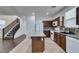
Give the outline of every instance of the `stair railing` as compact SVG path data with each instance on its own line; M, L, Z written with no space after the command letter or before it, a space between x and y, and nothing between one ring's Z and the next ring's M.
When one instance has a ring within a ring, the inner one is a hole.
M13 31L13 38L14 40L14 36L17 31L20 27L20 20L18 18L15 20L7 26L4 28L3 27L3 32L2 37L4 41L5 37L5 35L6 37L8 33L9 35L10 31Z

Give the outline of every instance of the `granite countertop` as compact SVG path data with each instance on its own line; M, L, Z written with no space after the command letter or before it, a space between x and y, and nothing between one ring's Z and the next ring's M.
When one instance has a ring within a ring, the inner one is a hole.
M74 38L79 40L79 34L67 34L59 32L62 34L73 38Z
M43 33L37 32L33 33L28 34L28 36L35 37L45 37L47 36Z
M66 35L68 36L79 40L79 35Z
M59 32L57 32L67 36L74 38L79 40L79 33L77 34L67 34ZM56 32L58 31L52 30L51 29L51 33L52 31Z
M54 29L51 27L47 27L43 29L46 31L49 31Z

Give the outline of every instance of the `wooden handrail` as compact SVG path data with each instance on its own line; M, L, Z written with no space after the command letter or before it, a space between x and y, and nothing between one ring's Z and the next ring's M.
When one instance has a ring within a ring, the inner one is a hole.
M20 26L20 20L18 18L15 20L7 26L4 28L3 29L3 37L2 35L3 39L4 40L5 35L18 23Z
M15 20L7 26L4 28L4 34L5 34L17 23L19 23L19 19L17 19Z

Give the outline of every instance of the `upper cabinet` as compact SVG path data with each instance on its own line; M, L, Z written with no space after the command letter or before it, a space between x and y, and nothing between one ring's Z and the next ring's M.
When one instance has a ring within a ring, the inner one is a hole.
M54 27L60 26L60 17L57 17L57 18L53 20L52 25Z
M76 24L79 25L79 7L77 7L76 10Z
M58 17L52 21L52 26L55 27L59 26L63 26L64 17L63 16L59 16L61 17Z
M43 21L43 26L46 27L52 27L52 21Z
M79 22L79 16L78 18L79 14L79 8L77 7L74 8L66 12L65 15L64 26L67 27L72 28L70 27L77 28L78 28Z

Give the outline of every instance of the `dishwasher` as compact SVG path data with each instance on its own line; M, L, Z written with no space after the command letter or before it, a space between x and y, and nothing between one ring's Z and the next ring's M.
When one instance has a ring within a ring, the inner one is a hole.
M66 52L71 53L79 53L79 40L78 39L66 36Z
M54 40L54 31L49 31L51 32L50 35L51 40Z

